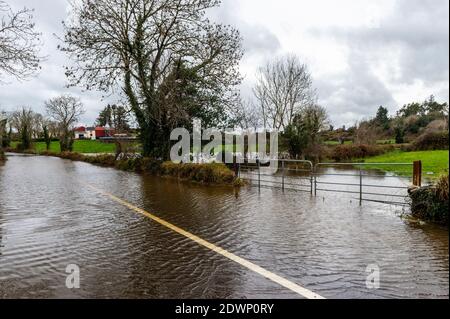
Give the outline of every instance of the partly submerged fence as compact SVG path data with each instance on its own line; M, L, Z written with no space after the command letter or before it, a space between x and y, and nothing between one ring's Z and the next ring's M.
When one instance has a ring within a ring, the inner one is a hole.
M258 160L256 164L239 164L239 177L244 179L259 187L272 187L284 189L298 190L297 191L313 193L313 187L314 183L313 174L314 166L312 162L308 161L284 160L270 160L270 166L262 165Z
M407 163L319 163L314 166L312 162L308 161L284 160L270 160L270 166L262 165L258 160L256 164L239 164L238 169L239 176L258 188L265 187L294 190L309 193L315 197L320 192L351 194L361 205L364 201L384 203L395 205L407 205L408 189L411 185L421 186L422 167L421 162ZM382 169L389 167L390 169L398 167L403 174L387 173Z

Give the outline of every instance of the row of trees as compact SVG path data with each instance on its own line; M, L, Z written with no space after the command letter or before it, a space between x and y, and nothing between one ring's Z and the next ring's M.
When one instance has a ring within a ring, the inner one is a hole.
M64 95L48 100L45 104L47 116L44 116L26 107L22 107L21 109L9 114L3 113L4 120L0 132L0 136L2 136L2 147L9 147L12 139L13 132L21 143L17 147L22 150L27 150L31 148L33 139L43 139L46 143L48 151L52 139L58 139L60 143L61 151L72 151L74 135L73 134L73 128L81 116L84 112L83 104L78 99L69 95Z
M397 144L412 142L424 133L435 132L444 132L449 130L449 104L437 102L434 96L431 96L423 102L417 102L406 104L394 115L390 115L388 109L383 106L379 107L374 117L370 119L362 121L353 127L334 130L325 133L327 140L338 140L343 143L348 140L355 142L357 144L374 144L379 140L389 140L394 139Z
M317 95L312 84L312 77L306 65L293 55L275 59L259 69L253 90L255 103L243 101L238 94L238 86L241 82L238 66L243 53L240 33L232 27L211 22L206 16L206 11L220 5L220 0L81 0L72 3L70 21L64 25L65 32L60 49L67 54L73 63L66 67L66 74L71 86L83 86L88 90L98 90L121 95L126 107L111 105L104 109L97 120L98 125L115 127L118 132L129 130L129 117L135 119L139 128L144 156L168 158L170 148L170 132L177 127L191 128L193 118L199 118L206 127L230 127L234 124L246 129L263 127L280 131L292 156L298 158L314 154L324 135L339 135L339 140L351 139L359 143L373 143L376 139L395 135L398 143L418 133L423 129L445 118L448 130L448 105L437 103L433 97L423 103L412 103L401 109L396 117L390 117L386 108L380 107L375 117L350 129L328 130L328 117L325 109L317 103ZM0 0L1 23L0 28L0 72L22 79L36 73L39 68L39 35L32 21L32 11L26 9L14 12ZM58 129L63 149L71 149L70 125L81 113L81 102L66 96L50 102L47 108L50 117L58 118ZM34 129L26 125L25 136ZM22 110L22 117L26 117L27 111Z
M257 84L254 89L257 106L241 101L238 90L241 79L238 68L242 53L242 40L238 30L228 26L211 22L206 16L206 10L219 6L220 0L83 0L72 3L70 21L64 25L65 30L64 41L59 48L69 56L73 63L66 68L66 74L71 86L83 86L88 90L96 90L119 93L127 101L131 114L123 107L109 106L99 115L98 124L116 127L120 132L129 129L127 117L131 115L135 119L139 127L144 156L168 158L170 148L170 132L177 127L190 128L193 118L201 119L206 127L226 127L236 124L244 128L261 126L286 132L286 138L303 147L291 147L297 150L294 156L300 156L304 149L314 143L326 120L325 110L316 104L316 95L312 87L312 78L306 66L294 56L288 56L269 63L259 71ZM39 58L37 49L39 36L32 21L32 11L25 9L14 14L5 4L8 13L4 25L9 26L0 32L2 39L0 71L21 79L38 71ZM79 103L60 99L47 106L49 113L58 115L62 149L71 149L68 127L73 118L62 110L61 103L72 105L65 110L71 109L78 116ZM309 129L306 142L299 134L300 129ZM14 36L19 33L24 42L17 42ZM12 48L22 52L11 57ZM26 126L25 135L32 129Z
M241 82L238 68L242 53L241 38L239 32L231 27L210 22L205 15L206 10L218 6L221 1L213 0L99 0L94 2L85 0L72 7L74 20L65 25L65 43L61 48L75 63L66 70L71 85L84 85L88 89L111 91L119 88L126 99L139 126L144 156L168 158L170 149L170 132L177 127L190 128L193 118L201 119L206 127L226 127L235 123L243 128L262 127L291 132L286 138L300 138L293 127L307 129L308 139L301 144L307 147L316 142L318 134L326 121L326 111L316 104L316 95L312 87L312 78L306 65L301 63L294 55L277 59L260 69L254 92L258 107L240 100L237 87ZM106 109L103 118L112 112ZM303 147L294 156L302 155Z
M211 22L206 16L206 10L221 5L219 0L81 0L72 4L72 20L65 25L64 43L60 49L67 53L74 63L68 67L66 73L71 85L82 85L89 90L99 90L109 92L120 92L127 101L139 126L144 156L150 156L168 158L170 150L170 132L177 127L189 127L192 118L199 118L209 127L226 126L230 114L229 110L231 105L235 106L238 95L237 86L241 81L238 70L239 62L242 56L241 38L238 31L228 26Z
M329 127L328 115L325 108L317 104L317 94L313 87L312 76L306 64L301 63L297 56L287 55L275 59L259 69L256 83L253 89L255 104L250 102L242 103L239 111L235 116L240 127L247 128L263 128L276 130L282 133L282 142L292 158L316 158L320 152L322 142L321 133Z

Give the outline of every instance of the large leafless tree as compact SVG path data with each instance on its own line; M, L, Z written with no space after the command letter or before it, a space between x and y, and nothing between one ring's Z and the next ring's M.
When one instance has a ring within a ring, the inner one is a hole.
M165 155L169 153L167 149L154 153L159 144L168 140L167 131L168 125L173 125L186 118L186 108L194 104L190 98L195 95L198 104L206 110L221 107L232 97L231 93L240 80L238 64L242 56L241 39L238 31L230 27L210 22L206 16L206 10L220 5L220 0L81 0L72 4L72 18L65 26L65 44L61 49L68 53L75 63L67 69L67 75L72 85L83 85L88 89L97 89L109 91L119 88L125 95L140 127L144 155Z
M246 130L257 130L263 127L263 122L260 108L256 104L251 101L240 98L238 105L239 106L234 109L233 114L233 124L239 128Z
M79 99L69 95L61 95L61 96L51 99L45 103L46 111L50 118L58 123L59 129L59 134L61 150L62 152L67 151L72 151L72 149L74 138L73 130L74 126L79 120L80 116L85 113L83 105Z
M296 56L289 55L274 60L258 70L257 81L254 90L254 94L260 105L265 127L278 130L284 130L287 126L291 124L296 114L300 112L302 108L313 103L315 99L315 93L312 87L312 78L306 65L301 63Z
M13 11L5 1L0 0L0 78L6 76L12 76L20 80L24 80L38 72L40 60L39 54L40 40L40 33L36 31L35 25L33 21L33 10L25 8L18 11Z

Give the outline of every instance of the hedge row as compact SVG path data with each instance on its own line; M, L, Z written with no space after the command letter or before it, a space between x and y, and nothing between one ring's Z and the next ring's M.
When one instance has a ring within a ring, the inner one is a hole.
M339 145L334 148L331 152L331 158L337 162L350 161L356 159L361 159L369 157L381 155L394 150L396 146L390 145Z
M440 131L438 132L427 132L418 137L411 145L408 150L415 151L439 150L449 150L449 135L448 131Z
M191 180L204 183L211 184L233 184L237 183L234 173L227 167L223 164L177 164L170 162L166 162L161 165L162 172L160 173L163 175L176 177L182 179Z
M227 185L240 186L242 181L236 177L233 171L223 164L177 164L170 162L163 162L147 158L135 158L116 160L114 155L106 155L88 156L77 153L66 152L60 153L44 152L39 155L53 156L65 159L90 163L107 167L114 167L120 170L141 173L145 173L154 175L174 177L179 179L193 181L208 184Z

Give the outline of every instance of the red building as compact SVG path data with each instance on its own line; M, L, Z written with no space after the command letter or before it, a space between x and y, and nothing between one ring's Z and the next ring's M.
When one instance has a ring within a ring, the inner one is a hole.
M105 138L112 137L114 136L115 132L113 129L101 127L86 127L82 126L74 129L74 130L75 139L88 139L92 140Z
M109 128L101 127L96 127L95 130L95 135L97 139L99 139L107 137L113 137L114 135L114 130Z

